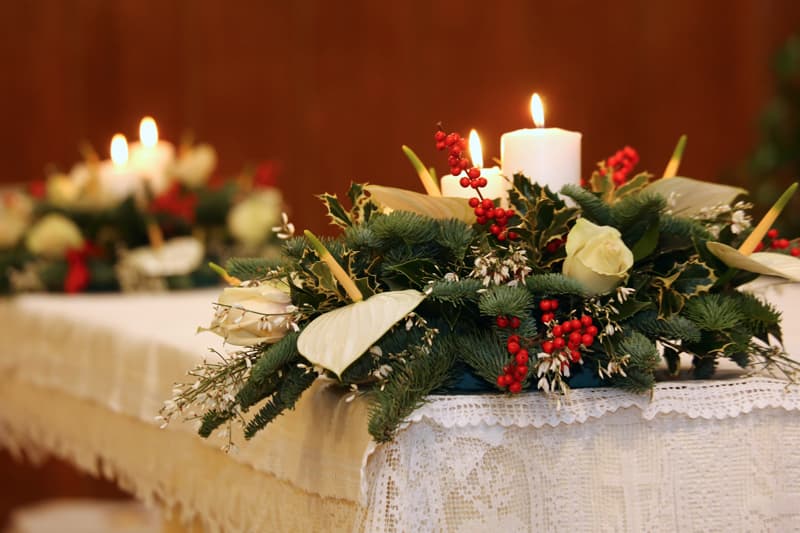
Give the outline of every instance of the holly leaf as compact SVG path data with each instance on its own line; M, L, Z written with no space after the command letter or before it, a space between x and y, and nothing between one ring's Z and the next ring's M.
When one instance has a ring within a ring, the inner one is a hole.
M370 193L372 199L385 210L410 212L436 219L456 219L471 225L475 222L475 214L465 198L437 197L398 188L373 185L367 185L363 188Z
M352 222L349 215L339 201L337 196L325 193L317 196L322 200L326 207L332 223L341 227L346 228L352 225Z
M649 182L652 177L652 174L645 172L636 175L616 189L615 194L615 198L618 199L637 192L644 188Z
M345 369L358 359L400 320L417 307L425 298L424 293L414 290L403 290L378 293L365 300L336 309L319 316L304 328L298 339L297 350L312 363L324 367L340 377Z

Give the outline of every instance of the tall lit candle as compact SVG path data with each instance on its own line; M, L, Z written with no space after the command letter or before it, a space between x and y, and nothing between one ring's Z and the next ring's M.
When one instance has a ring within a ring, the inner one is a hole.
M480 188L481 193L485 199L506 199L509 182L505 180L499 168L495 167L483 168L483 159L481 143L477 133L473 128L469 136L469 152L473 167L480 169L481 177L486 178L487 182L485 187ZM442 196L451 197L472 198L478 195L472 187L462 187L460 183L461 179L467 175L465 171L457 176L447 175L441 178Z
M170 143L159 139L159 133L155 120L148 116L141 119L139 130L140 141L131 145L131 151L130 166L150 181L151 185L156 192L163 190L166 186L168 168L173 162L175 158L175 147Z
M531 113L536 127L532 129L522 129L502 134L501 142L502 173L511 180L514 174L520 173L542 186L547 185L552 191L557 192L566 184L579 184L581 175L581 133L557 128L544 128L544 108L538 94L534 93L531 100Z

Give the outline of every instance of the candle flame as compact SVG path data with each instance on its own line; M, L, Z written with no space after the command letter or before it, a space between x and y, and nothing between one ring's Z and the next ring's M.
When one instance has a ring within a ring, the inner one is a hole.
M482 168L483 166L483 160L481 143L478 134L475 129L471 129L469 136L469 152L473 167Z
M139 129L140 141L142 145L148 148L151 148L156 146L158 142L158 129L155 121L151 116L146 116L141 120Z
M542 101L538 94L539 93L534 93L531 99L530 108L534 123L537 128L543 128L545 125L544 115L544 111Z
M119 132L112 137L110 148L110 153L112 161L115 166L122 166L126 164L128 160L128 146L127 141L124 135Z

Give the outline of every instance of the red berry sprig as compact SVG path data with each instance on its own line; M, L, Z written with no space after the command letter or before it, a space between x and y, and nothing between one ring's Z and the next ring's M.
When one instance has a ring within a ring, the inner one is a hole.
M522 384L528 375L529 368L528 364L529 360L529 352L523 345L523 341L518 334L513 334L508 337L506 344L506 348L511 357L511 362L503 367L503 373L497 377L497 386L501 389L505 389L514 394L521 392L522 388ZM501 329L509 328L515 330L519 328L521 323L520 319L515 316L508 317L501 315L495 318L497 326Z
M471 165L471 161L465 155L466 141L456 132L447 133L440 127L434 136L438 150L448 149L448 163L450 167L450 172L454 177L459 175L463 172L467 174L459 179L459 184L464 188L473 188L478 196L469 199L469 205L473 208L477 223L483 225L489 225L489 230L499 241L516 240L518 236L517 232L507 230L508 221L515 213L513 209L505 209L495 206L491 199L484 198L480 190L488 184L487 179L481 176L480 169Z
M800 257L800 242L779 237L779 231L775 228L771 228L766 234L765 239L761 242L758 243L754 251L757 252L761 251L766 247L775 250L785 250L789 249L788 253L795 257Z
M618 187L626 183L634 167L638 164L640 159L637 151L633 148L626 145L623 149L619 150L605 161L605 167L600 169L600 173L605 176L607 172L611 172L611 177L614 184ZM582 181L582 186L587 187L591 186L585 177Z
M599 330L593 323L592 317L588 315L582 315L580 319L576 318L567 319L556 323L553 311L558 308L558 301L554 299L544 299L540 301L539 307L542 312L541 322L550 328L549 335L542 343L541 348L544 353L551 354L560 352L568 356L569 360L575 363L582 362L580 347L588 348L593 344Z

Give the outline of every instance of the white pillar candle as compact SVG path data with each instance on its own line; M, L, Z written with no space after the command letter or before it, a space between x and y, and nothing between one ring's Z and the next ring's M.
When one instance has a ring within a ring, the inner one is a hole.
M470 155L473 166L480 169L481 176L487 180L486 186L479 189L484 198L505 200L507 196L507 190L510 185L503 175L498 167L483 168L483 161L481 145L477 132L473 129L470 133L469 142ZM462 187L460 183L461 179L467 176L466 171L456 176L450 174L441 178L441 188L442 196L449 197L469 198L477 197L477 191L471 187Z
M129 155L128 146L125 136L121 134L115 134L112 138L110 149L111 160L101 162L97 170L102 194L106 195L116 200L121 200L137 191L141 179L139 175L129 164Z
M501 141L502 172L509 180L513 180L514 174L521 173L537 184L548 187L556 193L566 184L579 184L581 176L581 133L557 128L545 128L543 107L537 93L531 98L531 110L536 128L530 129L522 129L502 134Z
M140 174L149 181L154 192L158 193L164 190L168 184L167 173L175 158L175 147L170 143L159 139L157 125L152 117L145 117L141 120L139 131L141 140L130 145L130 167Z

